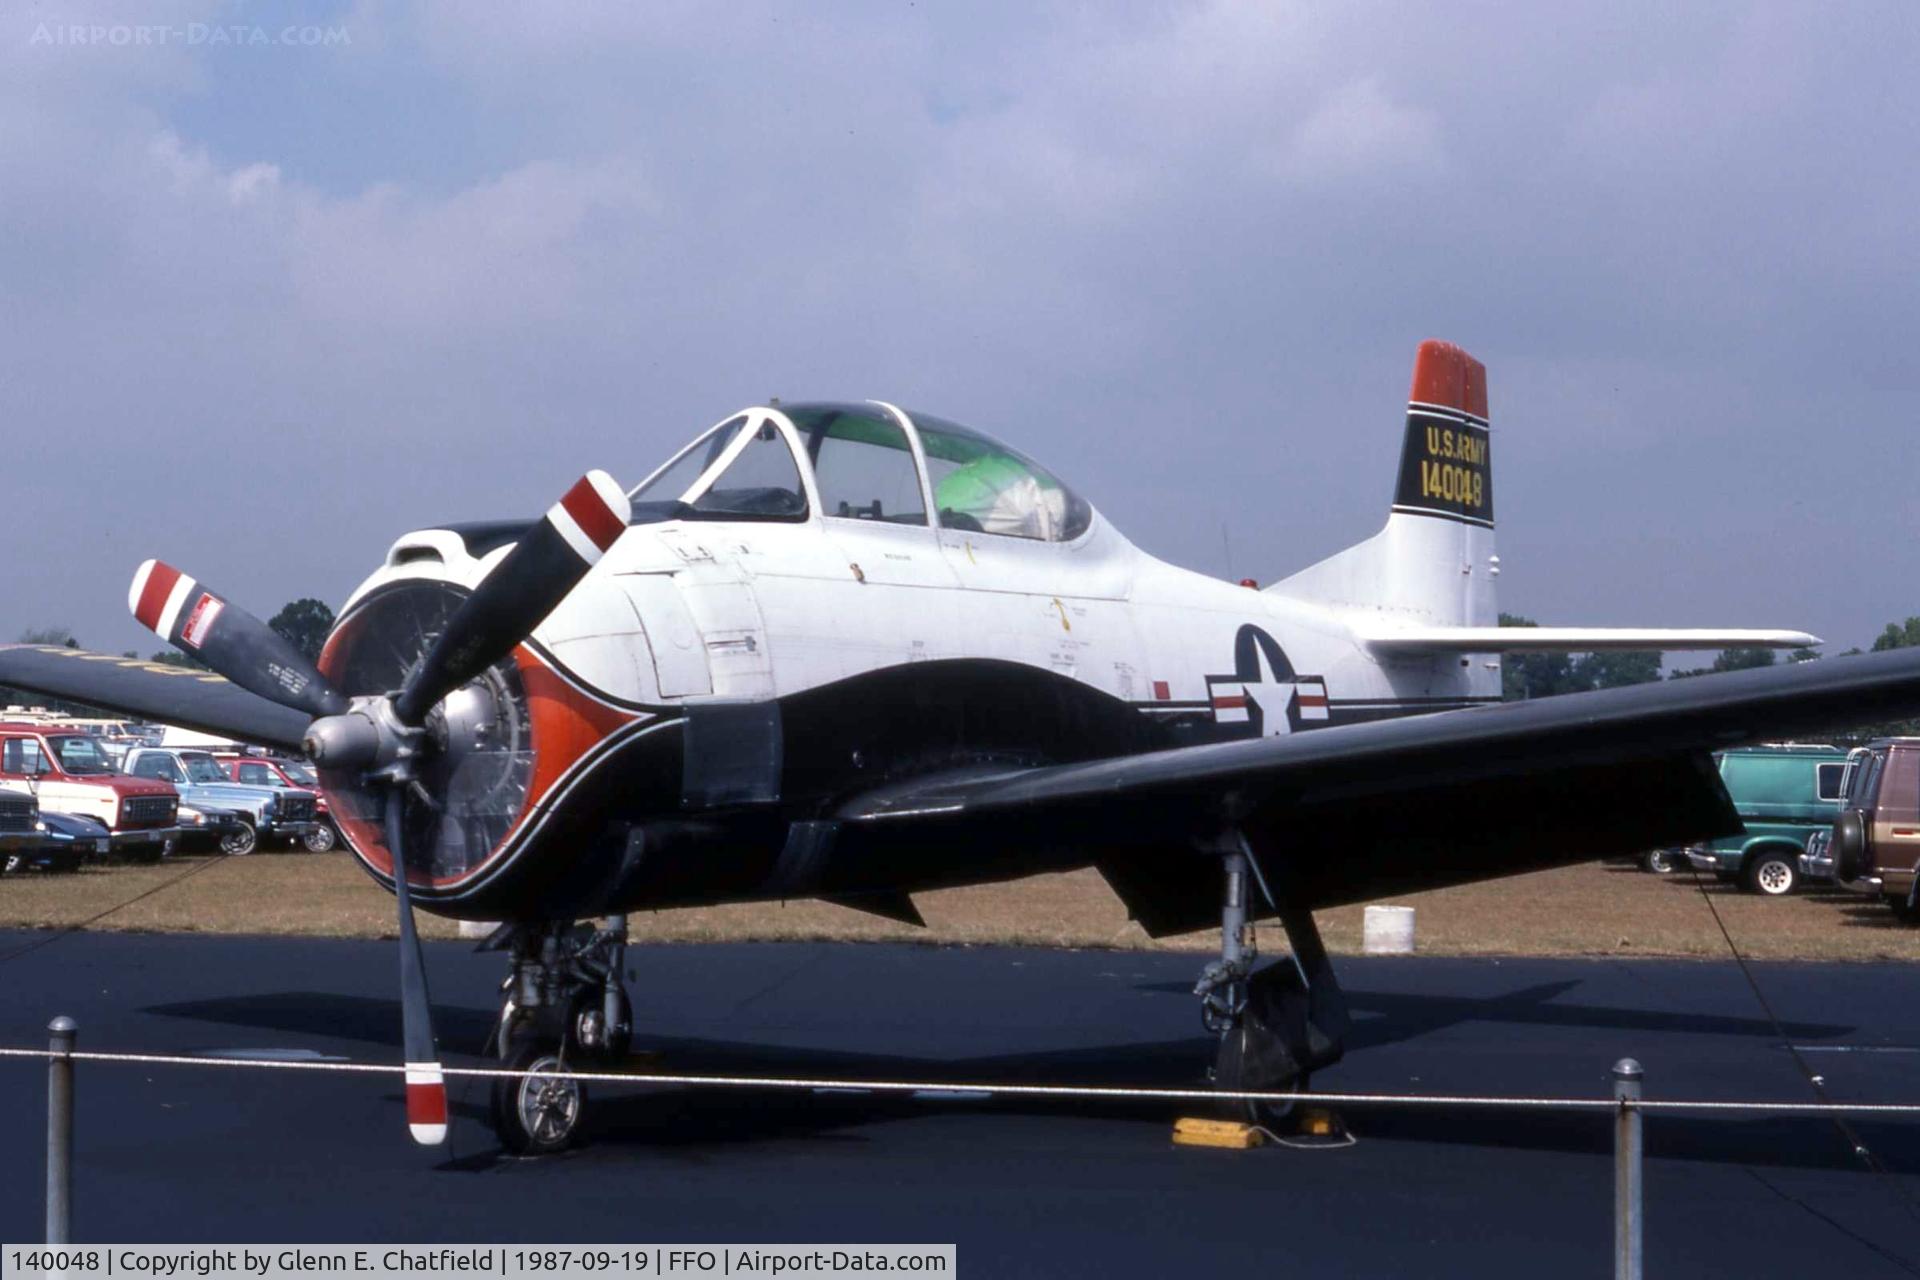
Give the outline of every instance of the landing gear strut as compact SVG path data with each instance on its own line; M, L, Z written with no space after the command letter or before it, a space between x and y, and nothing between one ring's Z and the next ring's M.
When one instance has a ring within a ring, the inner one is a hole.
M1306 909L1291 905L1283 883L1278 899L1252 847L1241 833L1234 831L1219 851L1224 871L1220 958L1206 965L1196 985L1204 1025L1220 1039L1212 1074L1214 1087L1223 1091L1304 1092L1310 1085L1311 1072L1339 1061L1349 1021L1346 1005L1312 916ZM1289 957L1256 971L1257 949L1249 922L1249 896L1255 888L1282 920L1292 952ZM1270 1129L1291 1125L1291 1105L1233 1100L1223 1104L1235 1118Z
M506 1149L517 1154L543 1154L561 1150L577 1139L588 1101L584 1083L559 1077L568 1070L600 1070L619 1065L627 1057L632 1041L632 1009L621 979L628 934L626 916L609 916L597 925L562 922L510 926L488 944L511 947L511 969L502 987L503 999L495 1046L503 1067L532 1074L495 1080L490 1112L497 1136Z

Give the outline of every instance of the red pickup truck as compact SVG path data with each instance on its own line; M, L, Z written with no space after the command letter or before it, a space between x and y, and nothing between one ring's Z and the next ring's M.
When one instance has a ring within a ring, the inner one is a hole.
M0 721L0 790L36 796L43 811L89 815L108 826L111 852L138 861L157 861L167 853L178 837L176 817L178 794L169 783L122 775L93 736L53 726Z
M316 798L314 816L318 824L301 839L308 852L327 852L337 843L337 832L332 823L328 803L310 766L300 762L276 757L241 756L222 760L230 776L237 783L295 789L312 792Z

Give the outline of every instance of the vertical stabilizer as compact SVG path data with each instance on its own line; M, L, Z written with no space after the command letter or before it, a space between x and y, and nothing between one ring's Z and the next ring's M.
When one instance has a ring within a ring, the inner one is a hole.
M1416 352L1398 477L1386 526L1373 537L1272 586L1270 590L1289 597L1432 626L1492 626L1496 621L1493 499L1486 372L1483 365L1454 344L1429 339Z

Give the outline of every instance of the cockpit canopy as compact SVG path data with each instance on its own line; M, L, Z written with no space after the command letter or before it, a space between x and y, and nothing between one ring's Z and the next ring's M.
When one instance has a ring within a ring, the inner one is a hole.
M933 417L880 404L811 403L751 410L719 424L694 441L631 493L637 517L800 522L810 519L816 504L823 517L926 527L932 510L937 527L1050 542L1072 542L1092 525L1092 508L1036 462L981 432Z

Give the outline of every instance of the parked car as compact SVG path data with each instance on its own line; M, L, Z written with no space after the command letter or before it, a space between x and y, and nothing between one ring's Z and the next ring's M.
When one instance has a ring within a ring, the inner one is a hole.
M224 761L231 777L237 782L293 790L311 794L315 797L315 824L304 839L306 850L317 853L330 851L338 840L325 794L319 791L317 778L309 766L295 760L266 756L242 756Z
M178 818L180 833L178 847L181 852L208 852L216 849L227 854L251 853L257 841L254 826L238 812L226 809L182 803L179 807Z
M1808 836L1805 848L1798 860L1799 869L1803 880L1809 881L1828 882L1837 880L1835 859L1832 852L1832 828L1819 829Z
M43 810L89 815L108 826L111 853L143 861L157 861L166 855L177 835L175 817L179 794L164 780L131 777L119 772L90 735L30 723L0 722L0 789L33 796Z
M38 849L24 857L20 868L62 872L76 870L90 861L102 860L109 856L111 848L111 834L105 823L90 815L42 812L43 839Z
M1822 744L1787 744L1730 750L1717 755L1720 774L1742 820L1743 832L1686 849L1690 865L1743 885L1749 892L1782 897L1800 884L1800 863L1809 835L1832 824L1839 813L1847 756L1840 748Z
M283 839L303 842L315 823L315 796L311 793L234 783L209 751L178 748L142 747L129 751L125 767L130 775L167 782L178 791L182 801L204 813L209 808L236 813L248 829L221 846L229 854L250 853L262 840Z
M36 799L30 795L0 790L0 867L9 872L21 869L42 844L45 830Z
M1915 899L1916 868L1920 866L1920 737L1898 737L1872 741L1853 757L1839 814L1831 829L1829 852L1837 879L1848 889L1881 898L1902 919L1920 924L1920 905Z

